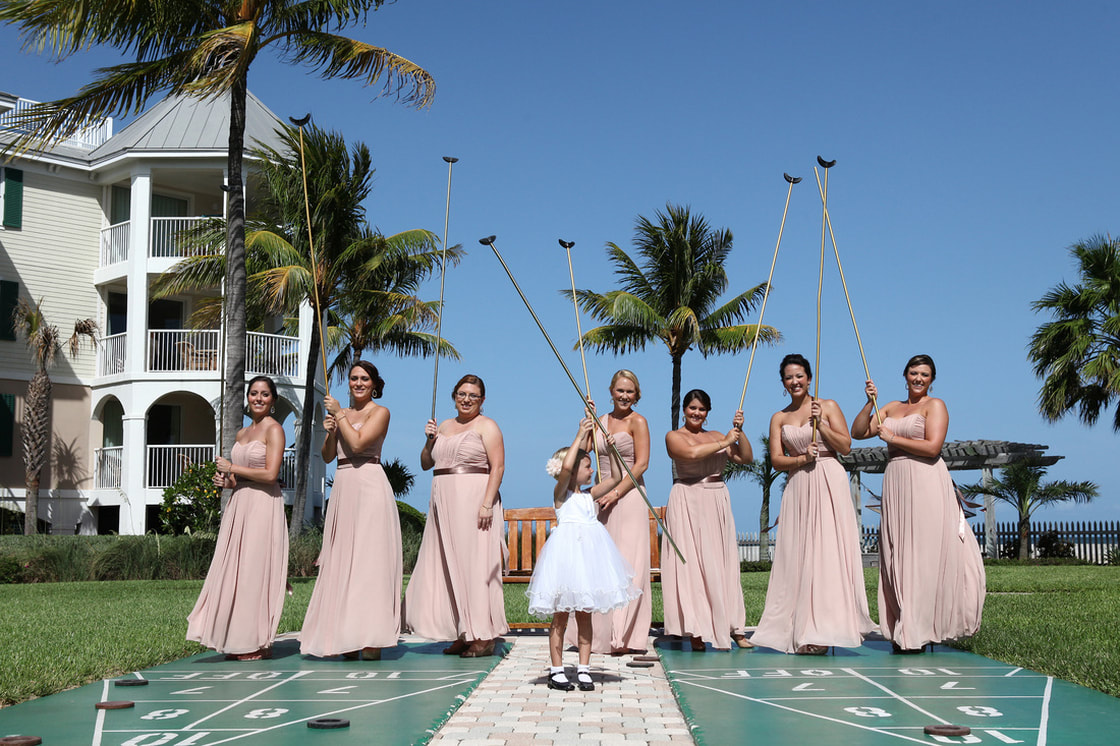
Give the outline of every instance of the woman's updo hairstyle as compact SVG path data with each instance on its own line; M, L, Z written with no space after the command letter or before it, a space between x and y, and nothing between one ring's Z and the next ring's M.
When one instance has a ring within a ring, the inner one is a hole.
M803 368L808 378L812 380L812 370L809 361L802 355L794 353L795 354L787 354L782 360L780 364L779 371L780 378L784 377L785 368L790 365L796 365Z
M932 358L928 355L922 354L918 354L910 358L903 369L903 375L905 376L911 368L921 365L928 365L931 370L931 384L936 378L936 366Z
M641 390L638 378L634 372L628 369L620 369L613 374L610 384L610 388L612 391L616 383L621 378L625 378L633 382L635 391L634 398L634 404L639 403L641 396Z
M485 398L486 395L484 383L481 378L473 374L465 374L455 385L451 393L451 398L454 401L461 386L465 384L472 384L478 386L482 397Z
M368 374L372 383L371 399L376 399L381 398L384 390L384 381L380 376L377 368L370 362L363 360L357 360L351 367L351 371L355 368L360 368Z
M682 399L681 407L687 407L693 400L697 400L710 412L712 408L710 397L704 390L698 389L692 389L686 393Z

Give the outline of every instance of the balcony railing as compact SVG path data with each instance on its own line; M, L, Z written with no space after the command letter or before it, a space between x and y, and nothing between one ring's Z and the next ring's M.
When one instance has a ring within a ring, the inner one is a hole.
M296 378L299 374L299 338L295 337L249 332L246 341L246 372L255 375L261 374L277 377Z
M297 464L296 449L289 448L284 451L279 478L283 490L290 491L295 489L296 481L296 468Z
M112 135L112 118L105 118L93 122L60 144L89 151L105 143ZM0 130L6 130L22 134L29 133L31 129L26 122L19 120L27 111L38 102L19 97L14 108L0 116Z
M179 235L183 231L189 230L208 218L201 217L152 217L149 252L149 256L153 258L182 258L193 254L185 246Z
M96 489L113 489L122 487L122 467L123 447L118 446L95 449L95 468L94 485Z
M125 347L126 333L120 333L101 338L98 351L98 375L105 376L123 373L125 368L126 345Z
M125 221L101 230L100 267L107 267L127 260L129 255L129 247L131 230L130 221Z
M220 336L219 330L149 330L148 371L218 371Z
M172 485L189 465L203 463L214 460L214 445L209 445L147 445L146 487L153 489L163 489Z

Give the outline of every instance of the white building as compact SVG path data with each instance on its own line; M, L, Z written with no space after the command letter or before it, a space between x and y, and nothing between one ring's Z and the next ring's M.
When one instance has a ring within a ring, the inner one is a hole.
M41 302L45 317L68 338L75 319L94 318L102 332L97 351L85 347L78 357L60 356L52 369L51 455L41 480L39 516L50 523L51 533L141 533L159 528L156 513L164 489L175 480L186 463L212 460L219 438L222 349L221 329L187 329L187 320L203 295L151 298L150 283L184 256L177 233L201 219L224 215L229 112L228 98L207 101L168 97L114 135L111 119L99 122L64 143L42 150L29 150L0 163L0 197L3 218L0 230L0 506L22 512L25 491L20 426L23 399L34 368L25 344L12 333L11 310L20 296ZM284 424L292 447L301 408L312 317L306 306L300 314L299 336L284 336L279 318L263 333L249 332L246 377L264 373L275 378L281 399L275 416ZM279 149L278 118L250 93L245 138L247 148L262 143ZM0 92L0 144L17 137L10 115L33 102ZM315 457L310 464L308 515L322 509L325 477L323 461ZM288 448L282 475L289 503L295 481L294 449ZM254 180L247 178L247 204L252 212Z

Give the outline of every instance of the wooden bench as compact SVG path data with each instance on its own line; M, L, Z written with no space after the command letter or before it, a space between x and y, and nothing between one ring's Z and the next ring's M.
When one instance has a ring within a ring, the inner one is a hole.
M509 561L502 578L504 583L528 583L531 577L534 564L547 538L556 522L555 508L509 508L504 510ZM650 514L649 525L651 547L650 554L651 582L660 582L660 538L657 521ZM659 519L664 520L665 506L655 508Z

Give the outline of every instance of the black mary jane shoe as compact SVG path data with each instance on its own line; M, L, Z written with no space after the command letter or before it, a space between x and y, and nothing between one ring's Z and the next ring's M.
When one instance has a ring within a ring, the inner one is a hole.
M547 688L562 691L572 691L576 687L569 681L568 681L564 673L559 673L555 674L551 674L547 680ZM556 679L558 677L563 677L562 681Z
M589 673L585 672L581 672L577 674L577 685L580 691L588 692L589 691L594 691L595 687Z

